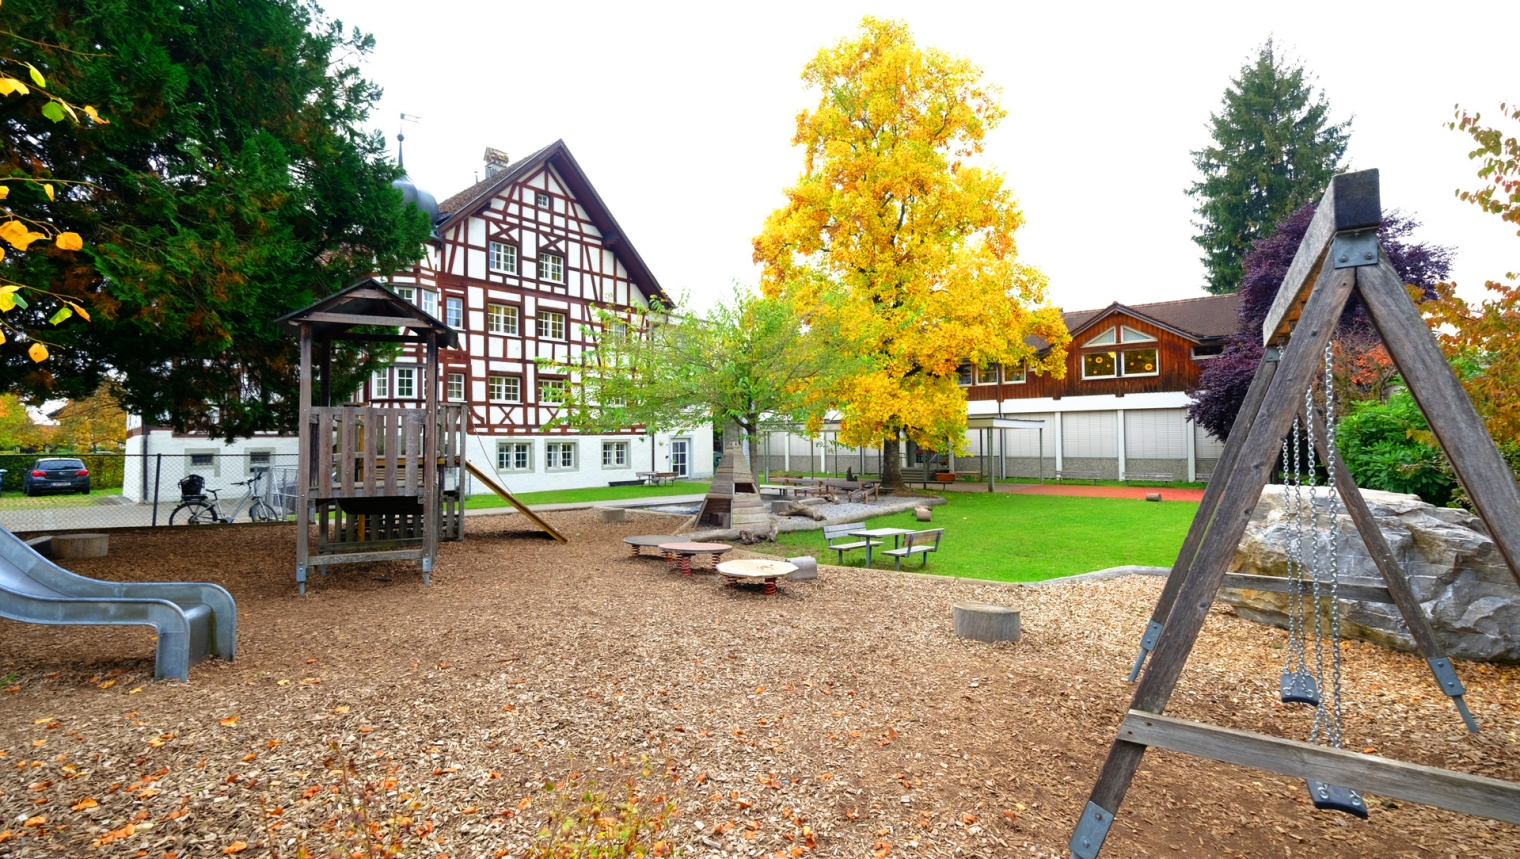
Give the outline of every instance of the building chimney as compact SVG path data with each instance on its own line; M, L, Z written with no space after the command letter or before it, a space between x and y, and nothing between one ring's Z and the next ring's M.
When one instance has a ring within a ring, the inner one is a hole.
M506 152L495 148L487 147L484 154L485 168L485 174L487 179L491 178L504 169L510 164L510 158Z

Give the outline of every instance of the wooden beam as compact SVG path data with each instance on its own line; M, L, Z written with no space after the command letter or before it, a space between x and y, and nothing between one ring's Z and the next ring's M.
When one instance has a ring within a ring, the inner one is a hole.
M1483 423L1403 285L1403 281L1385 258L1378 265L1357 268L1357 287L1364 304L1389 353L1438 440L1515 579L1520 585L1520 488Z
M419 548L384 551L356 552L349 552L321 555L313 558L312 564L320 566L349 563L364 563L401 560L420 560L423 556L423 550Z
M313 437L310 416L312 393L312 346L313 340L312 325L303 322L300 326L299 406L299 419L297 494L295 517L296 527L297 579L299 591L304 595L309 553L309 540L310 492Z
M1285 577L1226 573L1221 587L1281 593L1292 593L1295 589L1292 583ZM1353 585L1342 583L1336 589L1341 600L1353 600L1391 604L1395 602L1387 588L1364 585ZM1313 596L1312 583L1304 582L1296 588L1303 596ZM1322 583L1321 596L1328 599L1329 595L1328 583Z
M349 332L333 333L328 339L336 341L357 342L384 342L407 343L424 343L426 338L416 335L386 334L369 334Z
M313 312L301 318L302 322L356 325L370 325L386 327L401 327L417 329L432 329L432 324L426 321L409 317L368 315L322 312Z
M1299 246L1263 324L1263 342L1269 346L1290 330L1293 322L1298 319L1310 286L1316 281L1335 234L1339 231L1376 228L1381 222L1378 170L1374 169L1334 176Z
M1520 784L1486 777L1447 770L1138 711L1130 710L1121 725L1119 735L1125 741L1295 777L1327 783L1481 817L1520 824Z

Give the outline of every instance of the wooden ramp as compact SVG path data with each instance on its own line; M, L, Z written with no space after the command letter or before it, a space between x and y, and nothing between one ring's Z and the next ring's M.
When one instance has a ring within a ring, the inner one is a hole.
M488 487L560 543L567 543L568 539L518 499L492 475L488 474L473 463L466 460L464 464L469 473L485 483Z

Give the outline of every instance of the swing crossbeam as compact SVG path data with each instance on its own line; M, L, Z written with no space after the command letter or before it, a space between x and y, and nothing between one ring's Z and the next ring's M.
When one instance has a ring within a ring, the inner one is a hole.
M1378 179L1376 170L1338 176L1331 183L1283 284L1263 332L1268 346L1282 349L1262 362L1204 499L1146 631L1136 674L1149 656L1121 730L1110 748L1068 845L1077 859L1095 859L1149 745L1179 752L1520 824L1520 785L1497 780L1163 716L1269 476L1281 443L1304 406L1300 397L1313 380L1349 298L1356 293L1437 438L1516 581L1520 584L1520 488L1382 249L1374 244L1363 265L1330 259L1347 245L1366 246L1364 232L1378 224ZM1428 624L1422 614L1409 615L1402 570L1378 564L1390 597L1411 625ZM1444 653L1425 650L1421 634L1414 635L1442 687L1468 719ZM1342 499L1360 495L1353 481L1336 479ZM1382 535L1357 523L1370 545Z
M1520 824L1520 784L1492 778L1431 767L1151 713L1130 710L1119 727L1119 740L1299 778L1333 784L1350 784L1377 795Z
M1300 596L1313 597L1312 584L1307 582L1294 582L1284 577L1226 573L1223 578L1222 587L1290 594L1297 592ZM1388 588L1369 585L1343 584L1339 585L1338 599L1391 604L1397 604ZM1321 599L1329 600L1328 593L1321 593Z

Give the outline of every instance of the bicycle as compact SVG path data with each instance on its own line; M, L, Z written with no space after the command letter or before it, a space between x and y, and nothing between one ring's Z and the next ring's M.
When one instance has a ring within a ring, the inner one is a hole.
M247 486L247 493L229 515L223 515L219 505L218 490L204 488L204 479L199 475L192 475L179 481L183 502L173 509L169 521L171 526L183 523L187 525L220 524L231 524L247 505L250 520L256 522L277 521L283 518L276 509L257 494L257 487L266 472L260 468L249 480L232 483L233 486Z

